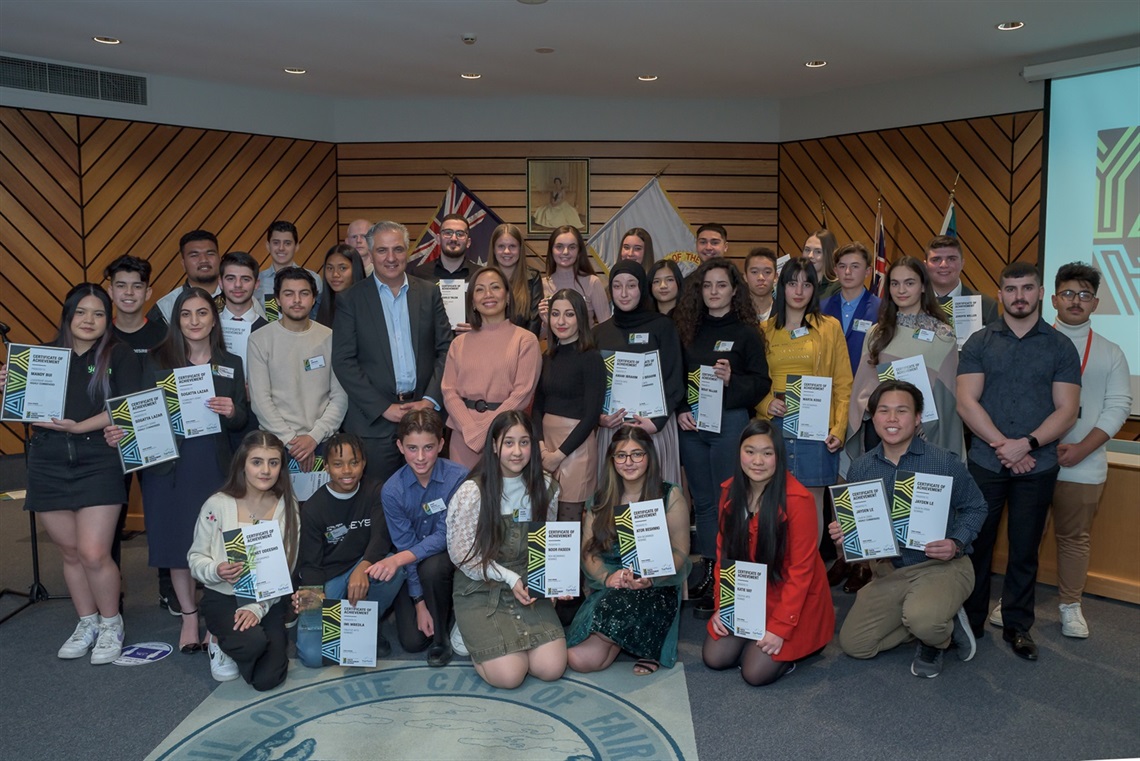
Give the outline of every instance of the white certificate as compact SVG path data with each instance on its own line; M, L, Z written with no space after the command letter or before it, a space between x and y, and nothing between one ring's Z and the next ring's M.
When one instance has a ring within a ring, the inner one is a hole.
M894 360L889 363L891 374L884 378L887 367L887 363L878 367L880 380L884 380L890 377L902 381L908 382L916 386L922 394L924 405L921 421L927 423L939 420L937 407L934 398L925 361L923 355L916 355L905 359Z
M895 492L895 503L896 511L909 502L909 514L905 539L905 545L908 549L923 550L929 542L945 539L948 523L953 481L952 477L902 471L896 473Z
M959 349L972 334L984 328L982 317L982 295L952 297L952 320Z
M248 343L252 328L252 322L243 320L222 320L220 323L226 350L242 359L242 367L248 367L247 356Z
M467 323L466 312L466 296L468 288L468 281L461 279L441 279L438 284L447 316L453 331L459 323Z
M778 278L785 264L791 260L791 255L783 255L778 257L776 263L776 277Z
M64 418L64 414L69 366L72 353L70 349L16 344L9 344L7 362L8 374L3 393L2 420L30 422Z
M254 598L257 602L292 594L293 590L291 575L279 525L276 520L260 521L254 525L241 527L247 559L252 575Z
M660 499L631 503L629 509L637 555L637 567L634 571L641 577L649 578L674 575L676 571L673 560L673 554L667 525L664 501Z
M376 650L379 616L378 603L362 600L357 602L354 607L348 600L341 600L339 605L340 627L339 666L376 667Z
M766 628L767 565L742 561L735 561L721 571L721 619L735 636L755 640L763 639ZM731 592L731 609L726 611L725 604L726 591ZM724 621L730 617L730 622Z
M308 501L322 486L330 482L331 478L325 466L324 458L318 455L314 460L313 469L309 472L303 472L295 459L290 456L288 464L288 470L295 498L300 502Z
M605 412L611 414L622 409L626 410L627 416L638 415L651 418L667 416L660 367L659 353L655 351L645 353L623 352L618 351L606 360L607 370L611 368L608 403Z
M785 430L799 439L819 441L825 441L829 434L831 409L832 379L828 377L788 375L785 396L787 410L784 420Z
M715 374L713 366L701 365L699 371L697 416L695 421L697 429L720 434L723 406L724 382Z
M178 400L185 438L191 438L211 434L220 433L222 429L219 415L206 406L206 402L216 394L210 365L196 366L173 369L177 390Z
M843 549L846 560L853 561L884 557L893 557L899 555L889 508L882 479L875 480L845 484L829 487L840 527L843 533Z
M178 458L179 452L166 404L165 392L158 387L134 394L108 399L106 404L111 423L123 429L124 435L117 448L124 473L130 473L155 464Z
M529 533L528 587L537 595L548 598L563 597L577 597L580 593L580 565L581 525L578 521L566 522L548 522Z

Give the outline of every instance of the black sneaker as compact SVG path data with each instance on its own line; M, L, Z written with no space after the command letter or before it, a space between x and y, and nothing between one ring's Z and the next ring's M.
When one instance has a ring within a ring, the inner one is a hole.
M924 678L935 678L941 673L943 662L943 651L936 647L929 646L919 641L917 645L916 653L911 666L911 673L916 676Z
M437 668L446 666L451 662L453 655L453 651L449 643L442 644L434 644L430 646L427 652L427 664L431 667Z
M382 634L378 632L377 634L376 649L376 655L377 659L384 659L391 655L392 651L392 646L389 640Z

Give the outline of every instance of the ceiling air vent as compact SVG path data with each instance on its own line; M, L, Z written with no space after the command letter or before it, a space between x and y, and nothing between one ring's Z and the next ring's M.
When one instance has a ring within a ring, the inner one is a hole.
M5 87L139 105L147 105L147 89L145 77L17 58L0 55L0 87Z

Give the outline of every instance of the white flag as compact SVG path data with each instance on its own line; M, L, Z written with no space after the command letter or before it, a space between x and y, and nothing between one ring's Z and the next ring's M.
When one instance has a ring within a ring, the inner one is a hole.
M684 275L690 274L700 262L695 252L695 237L692 229L682 217L661 186L655 176L629 200L609 221L590 237L587 243L590 253L608 272L619 259L622 234L634 227L642 227L652 235L655 259L672 259L677 261ZM647 271L651 262L646 262L645 267Z

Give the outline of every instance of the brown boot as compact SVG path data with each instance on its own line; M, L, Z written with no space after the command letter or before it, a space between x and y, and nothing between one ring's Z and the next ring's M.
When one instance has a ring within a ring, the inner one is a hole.
M857 563L852 565L849 576L843 586L844 593L855 593L872 580L872 573L870 567L864 563Z

